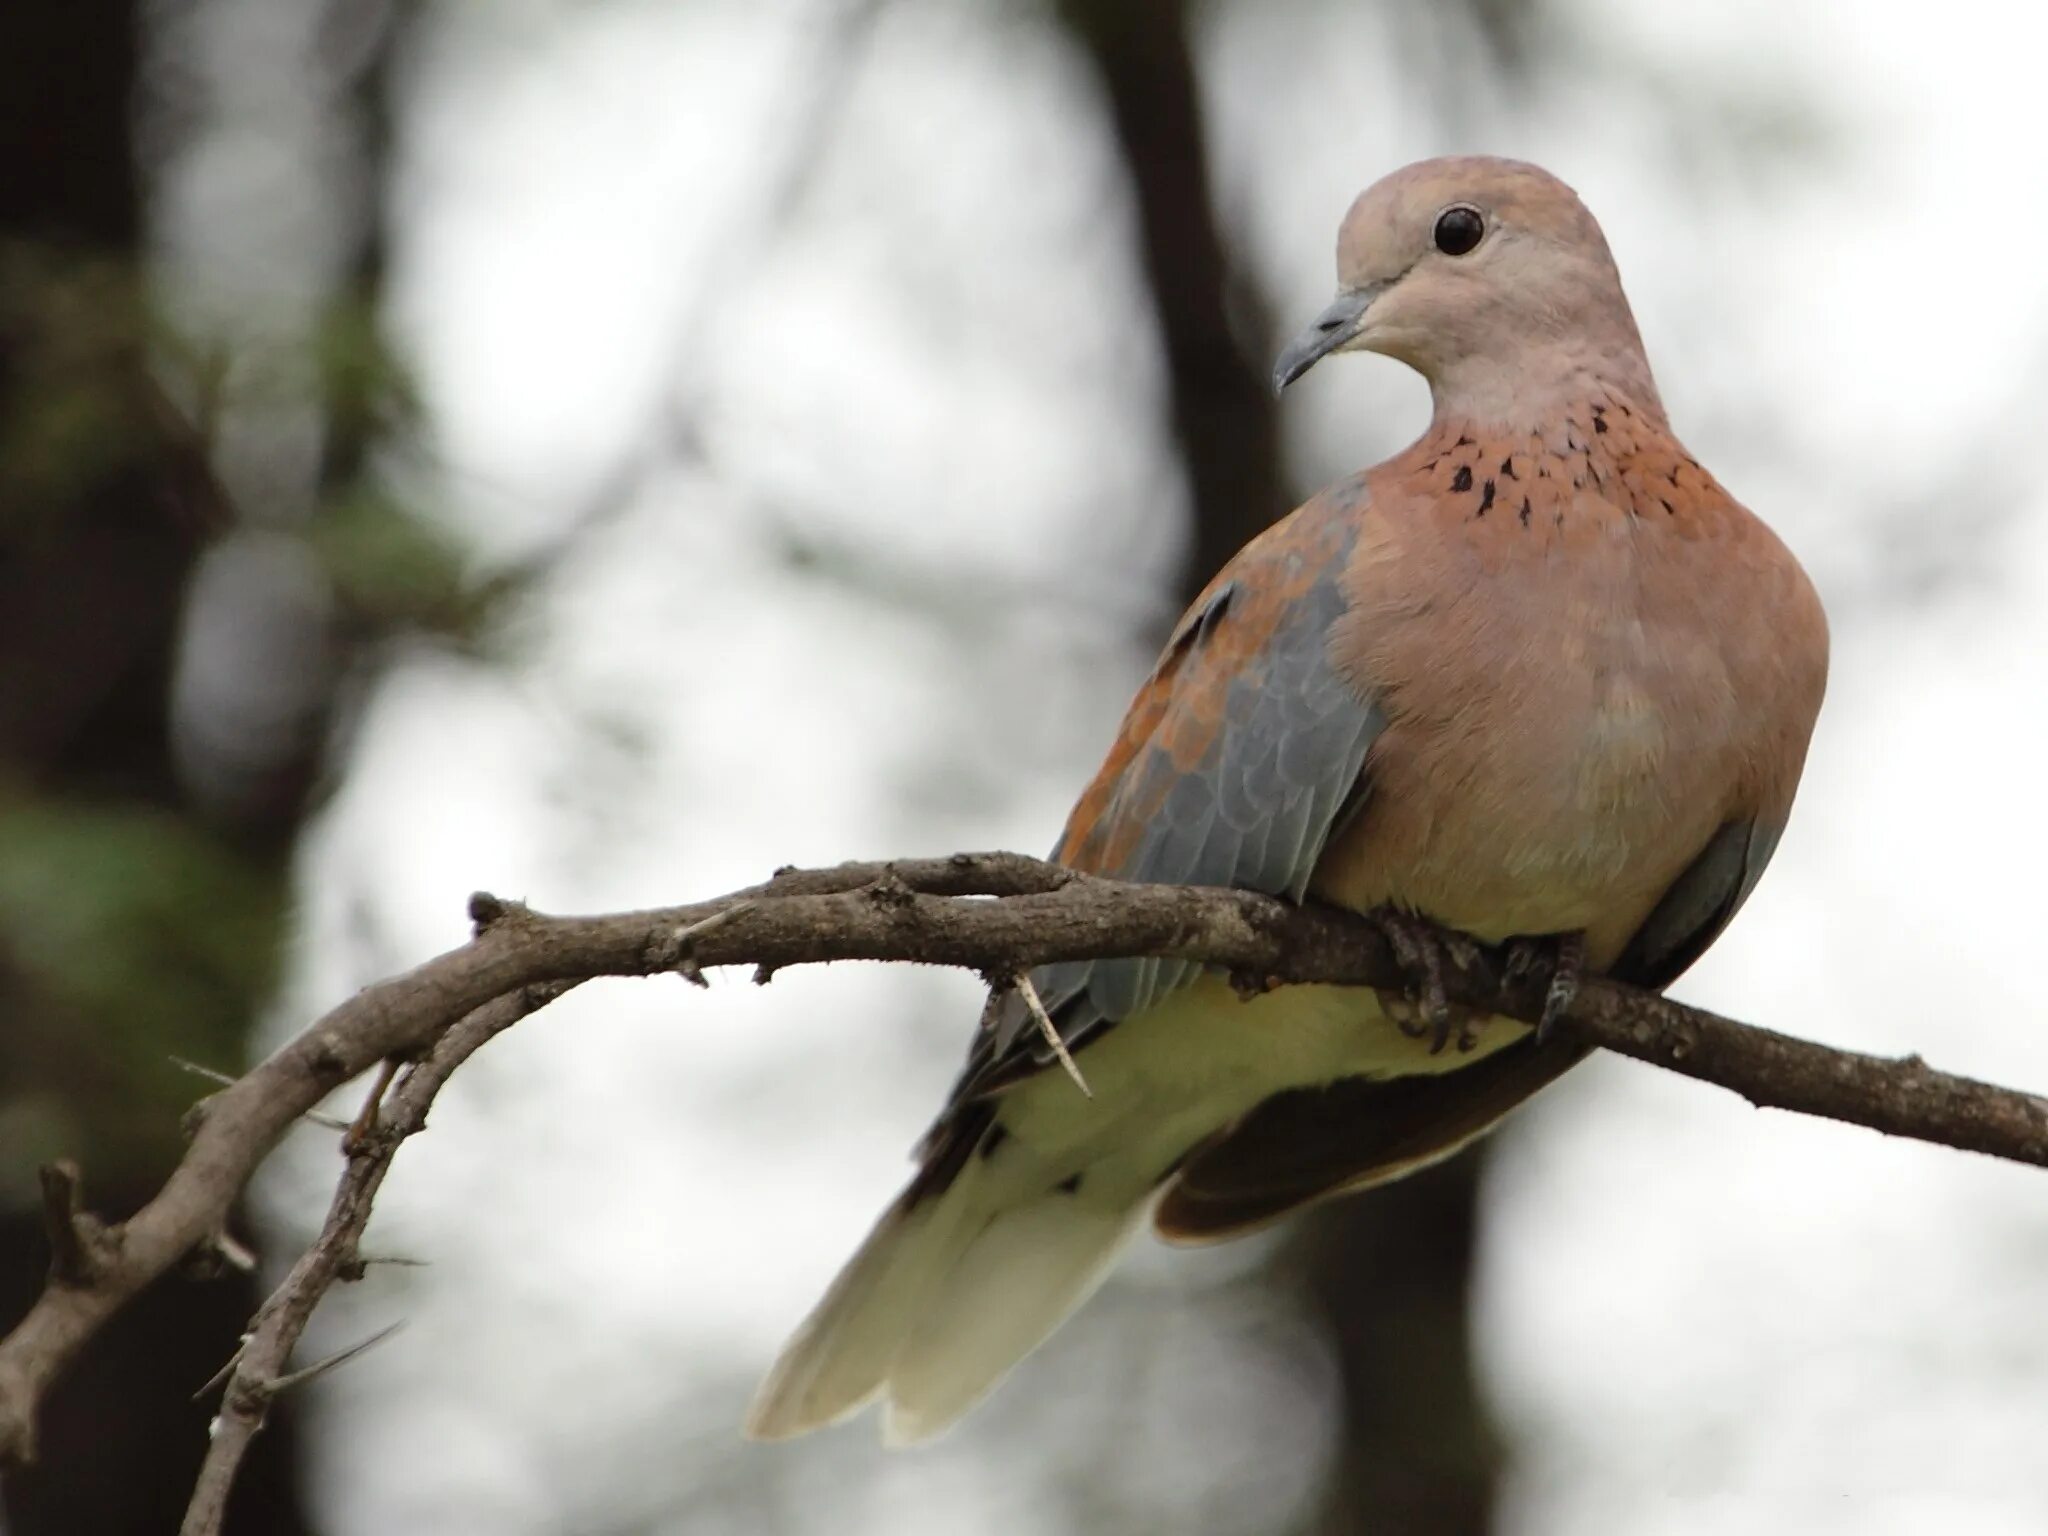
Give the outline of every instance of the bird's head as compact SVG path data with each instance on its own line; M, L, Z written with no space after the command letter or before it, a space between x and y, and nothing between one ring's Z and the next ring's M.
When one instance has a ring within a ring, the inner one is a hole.
M1595 220L1569 186L1527 163L1488 157L1456 157L1420 162L1386 176L1357 197L1338 231L1336 299L1282 352L1274 371L1275 388L1284 388L1331 352L1365 349L1402 360L1428 378L1440 403L1468 406L1481 415L1502 415L1495 406L1588 373L1603 376L1652 410L1658 407L1639 339L1609 248Z

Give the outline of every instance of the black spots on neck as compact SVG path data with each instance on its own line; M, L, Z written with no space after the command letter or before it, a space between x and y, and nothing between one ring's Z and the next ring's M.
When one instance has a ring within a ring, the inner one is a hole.
M1596 434L1606 434L1609 428L1605 418L1606 405L1594 405L1591 409L1593 429Z
M1675 509L1671 501L1660 497L1659 500L1665 511L1668 516L1675 516Z
M1513 456L1509 455L1500 462L1498 473L1501 477L1511 481L1519 478L1514 469Z
M1475 515L1482 518L1492 506L1496 496L1496 482L1490 478L1483 483L1481 500Z
M1530 498L1526 496L1522 499L1518 515L1518 519L1521 525L1525 528L1529 526L1532 510Z
M1473 483L1473 474L1469 465L1461 465L1455 473L1450 483L1450 487L1453 492L1462 493L1470 490Z

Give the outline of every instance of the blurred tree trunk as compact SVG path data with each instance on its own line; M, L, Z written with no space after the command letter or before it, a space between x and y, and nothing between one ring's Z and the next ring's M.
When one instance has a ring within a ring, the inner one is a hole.
M1271 1279L1320 1317L1339 1366L1344 1417L1330 1486L1306 1528L1318 1535L1478 1536L1489 1528L1500 1453L1475 1381L1468 1307L1475 1234L1477 1158L1470 1153L1414 1179L1298 1217ZM1188 0L1061 0L1059 14L1098 70L1128 172L1170 373L1171 411L1188 476L1195 524L1182 595L1191 598L1227 559L1292 503L1279 453L1276 403L1265 385L1265 359L1248 356L1232 317L1249 318L1212 205L1204 125L1191 49Z
M1095 64L1129 176L1141 239L1141 260L1154 295L1169 374L1171 414L1188 481L1193 517L1184 587L1190 599L1226 561L1292 505L1279 464L1278 420L1264 368L1247 361L1247 339L1234 334L1233 322L1255 321L1252 290L1234 277L1212 206L1205 128L1189 42L1185 0L1061 0L1060 15Z
M33 1197L35 1163L60 1154L79 1159L94 1206L124 1216L155 1191L179 1150L178 1116L205 1086L175 1066L174 1054L233 1069L270 987L286 909L288 861L311 802L342 672L320 603L290 621L322 630L305 637L311 707L277 738L250 743L241 798L196 797L173 744L172 682L194 575L216 542L244 520L215 481L205 431L169 402L151 370L161 335L148 301L144 174L132 139L145 9L134 0L12 0L0 6L0 1019L0 1327L19 1317L41 1286L48 1253ZM94 1341L46 1406L38 1465L8 1477L0 1525L12 1536L90 1536L174 1529L204 1450L211 1405L193 1395L229 1356L260 1293L251 1276L167 1279ZM296 1491L289 1405L257 1444L238 1488L232 1530L286 1536L307 1529ZM330 409L324 476L331 487L357 474L368 426L358 413ZM375 61L357 87L375 94Z

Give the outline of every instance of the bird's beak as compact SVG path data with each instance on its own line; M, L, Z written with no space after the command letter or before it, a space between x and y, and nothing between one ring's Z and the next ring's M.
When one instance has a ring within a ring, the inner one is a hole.
M1365 287L1345 290L1283 350L1275 364L1273 382L1276 395L1305 373L1324 356L1341 349L1356 338L1363 326L1369 306L1386 285L1377 283Z

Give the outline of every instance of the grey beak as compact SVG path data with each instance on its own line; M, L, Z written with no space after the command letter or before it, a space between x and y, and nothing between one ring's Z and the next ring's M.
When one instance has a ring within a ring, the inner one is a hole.
M1275 364L1273 382L1276 395L1305 373L1318 361L1355 338L1362 326L1369 306L1381 290L1381 284L1372 287L1342 291L1331 304L1283 350Z

